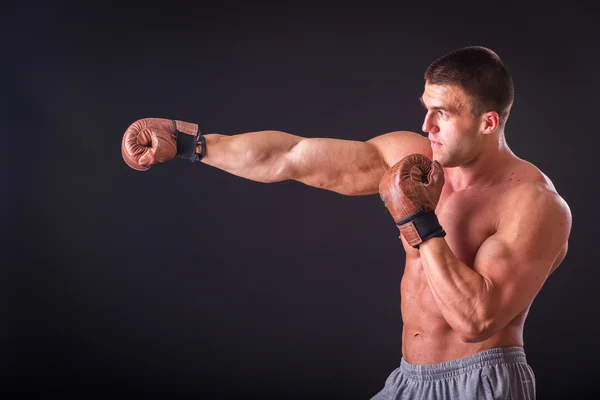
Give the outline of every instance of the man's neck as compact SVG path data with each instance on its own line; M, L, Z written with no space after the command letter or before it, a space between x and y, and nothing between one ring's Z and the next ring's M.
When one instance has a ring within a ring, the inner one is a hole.
M499 139L489 143L479 155L469 162L459 167L445 169L445 181L456 191L464 190L473 187L489 186L501 180L506 174L505 166L515 157L505 141L503 135Z

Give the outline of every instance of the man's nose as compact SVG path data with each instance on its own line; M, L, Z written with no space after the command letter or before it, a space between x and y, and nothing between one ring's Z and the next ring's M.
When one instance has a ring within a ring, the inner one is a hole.
M435 133L438 131L437 126L432 119L431 114L429 111L425 117L422 127L423 132L428 133Z

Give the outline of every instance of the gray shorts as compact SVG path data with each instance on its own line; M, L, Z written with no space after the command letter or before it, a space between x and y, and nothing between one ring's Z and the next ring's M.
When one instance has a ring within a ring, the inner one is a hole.
M535 379L533 371L527 363L524 350L520 347L500 347L481 352L464 358L437 364L415 365L409 363L402 359L400 367L393 371L387 380L383 389L370 400L403 400L407 399L440 400L448 399L457 400L481 399L485 400L504 399L518 400L525 399L531 400L535 399Z

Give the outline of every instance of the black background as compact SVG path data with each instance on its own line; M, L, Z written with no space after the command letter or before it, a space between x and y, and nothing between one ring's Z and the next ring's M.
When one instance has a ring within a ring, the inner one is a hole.
M596 321L598 300L597 187L599 32L591 7L569 2L559 8L425 2L384 6L312 6L302 3L228 3L191 5L53 2L49 4L7 3L2 14L2 184L3 295L6 313L1 332L4 391L12 397L35 395L88 398L95 396L228 398L232 397L368 399L380 389L401 358L399 287L404 258L397 231L377 196L348 197L290 182L261 185L207 166L176 160L143 173L129 169L120 156L120 140L126 127L140 117L165 117L197 122L203 131L230 134L274 128L303 136L364 140L392 130L420 130L424 113L418 99L423 90L423 71L436 57L462 46L479 44L496 50L513 73L517 97L505 132L513 152L544 170L573 210L573 224L569 254L535 300L525 328L526 351L537 378L538 398L582 398L595 387L598 329Z

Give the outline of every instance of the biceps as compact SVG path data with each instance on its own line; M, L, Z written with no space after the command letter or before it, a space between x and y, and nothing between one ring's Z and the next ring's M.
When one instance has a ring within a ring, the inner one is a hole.
M386 166L380 154L374 146L368 143L356 141L320 138L303 140L294 147L290 153L290 166L294 179L309 185L351 195L376 193L379 181L386 170Z
M556 201L556 197L535 188L525 191L513 206L504 219L504 225L491 237L486 240L476 255L475 268L488 281L491 308L505 318L514 317L531 303L539 291L564 250L570 229L570 216L561 203Z
M501 240L489 238L481 247L476 257L474 269L486 280L488 300L487 304L490 318L498 318L506 324L522 311L529 306L545 282L549 268L548 262L539 258L535 259L522 256L523 249L513 248Z

